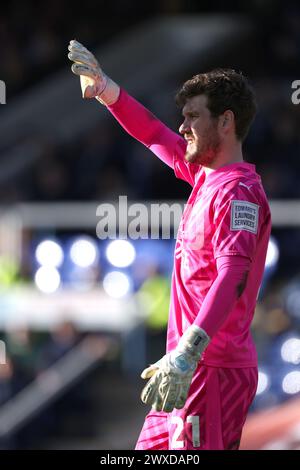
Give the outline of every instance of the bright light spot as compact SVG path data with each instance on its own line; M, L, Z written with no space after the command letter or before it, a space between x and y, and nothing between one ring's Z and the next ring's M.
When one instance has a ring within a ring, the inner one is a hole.
M72 261L78 266L83 268L88 267L94 264L98 257L98 251L97 246L94 240L89 238L80 238L73 243L71 247L70 254Z
M257 388L256 395L259 395L263 393L267 388L269 384L269 379L266 373L259 371L258 374L258 384Z
M295 394L299 392L300 392L300 371L292 371L285 376L282 382L282 388L285 393L290 394Z
M126 267L130 265L134 262L136 255L135 249L133 245L129 242L125 240L116 240L111 242L108 246L106 250L106 255L108 260L113 266L117 267L122 268Z
M58 288L60 284L60 275L56 268L50 267L46 267L44 266L39 268L35 275L35 281L36 285L40 291L44 292L49 294L55 292Z
M58 267L62 264L64 256L63 251L61 247L58 243L51 240L45 240L37 246L35 255L37 260L39 264L43 266L54 267Z
M278 244L274 237L271 236L269 242L268 246L266 259L265 266L267 268L273 267L278 261L279 257L279 249Z
M125 296L130 292L131 284L129 279L127 275L123 273L116 271L112 271L105 276L103 280L103 285L104 289L109 296L116 298L121 298Z
M300 362L300 339L296 338L290 338L284 342L281 348L281 355L283 360L287 362L295 364L299 364Z

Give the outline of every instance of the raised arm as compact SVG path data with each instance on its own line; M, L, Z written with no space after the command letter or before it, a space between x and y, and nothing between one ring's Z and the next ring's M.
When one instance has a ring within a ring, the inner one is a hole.
M172 131L166 126L143 106L123 90L110 78L103 72L97 60L92 53L76 40L71 40L69 46L69 59L75 63L72 66L72 71L81 78L80 80L83 98L95 98L109 110L128 133L146 146L164 162L174 169L174 157L180 158L184 156L186 144L183 138L179 135Z

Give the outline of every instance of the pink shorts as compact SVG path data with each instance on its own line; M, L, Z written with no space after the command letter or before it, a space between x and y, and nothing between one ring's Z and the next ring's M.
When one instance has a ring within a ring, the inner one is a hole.
M249 408L255 396L257 385L257 368L220 368L201 365L194 376L185 407L180 410L175 409L172 413L150 411L146 418L136 446L136 450L237 450L239 446L242 430Z

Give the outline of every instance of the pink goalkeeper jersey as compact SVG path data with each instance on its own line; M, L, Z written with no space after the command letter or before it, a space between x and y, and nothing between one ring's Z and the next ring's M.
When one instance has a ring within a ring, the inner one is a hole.
M201 310L201 306L206 295L217 276L216 259L222 256L242 256L251 259L251 267L244 292L235 303L234 307L221 327L213 337L202 358L204 364L234 367L245 367L257 365L256 351L250 332L250 326L254 313L257 297L263 274L271 226L271 221L269 208L260 178L255 172L254 165L242 162L222 167L206 176L204 170L200 167L191 171L190 165L182 161L182 157L175 157L174 169L177 176L187 180L194 186L185 209L178 232L175 250L174 270L173 274L167 348L172 351L182 333L195 319Z
M175 250L167 340L167 351L174 349L184 330L193 323L201 311L203 300L217 276L216 259L222 256L242 256L251 260L251 268L244 291L237 301L221 327L213 337L202 357L202 362L208 365L235 367L251 367L257 364L256 350L250 332L250 327L263 274L268 243L271 227L270 211L260 178L256 173L254 165L242 162L224 166L206 176L204 170L200 165L184 162L186 143L183 138L169 129L139 103L122 90L118 101L108 108L126 130L150 149L163 161L173 168L177 177L187 181L193 188L184 211L178 232ZM201 327L201 320L196 322Z

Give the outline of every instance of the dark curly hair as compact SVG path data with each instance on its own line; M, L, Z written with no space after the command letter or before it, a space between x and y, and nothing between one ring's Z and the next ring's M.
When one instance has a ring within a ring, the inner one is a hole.
M235 123L236 135L239 140L243 141L247 135L248 131L257 111L256 101L254 92L247 79L243 74L232 69L222 68L218 68L206 73L196 75L184 83L182 87L176 95L176 103L182 108L188 99L198 95L206 95L208 99L207 106L213 118L218 117L227 110L231 110L235 118Z

